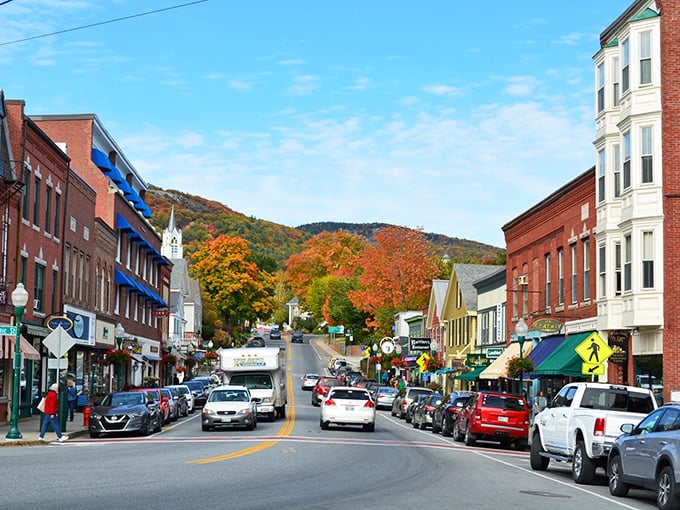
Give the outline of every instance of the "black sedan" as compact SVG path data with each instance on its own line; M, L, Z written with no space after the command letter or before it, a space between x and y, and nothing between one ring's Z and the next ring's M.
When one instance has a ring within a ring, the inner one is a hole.
M442 436L452 436L459 410L463 408L471 398L473 394L469 392L464 392L456 391L447 395L438 407L437 405L433 413L432 430L433 433L441 432Z
M107 395L102 399L101 404L93 407L90 414L88 428L90 437L96 438L105 433L138 433L142 435L149 435L152 430L156 432L161 431L163 420L159 406L146 392L120 392Z
M303 343L304 336L302 332L300 331L294 331L291 338L291 342L294 343Z

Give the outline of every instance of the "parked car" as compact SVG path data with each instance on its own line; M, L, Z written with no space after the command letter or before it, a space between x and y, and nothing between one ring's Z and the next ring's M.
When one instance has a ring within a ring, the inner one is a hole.
M136 392L144 392L149 394L153 398L154 402L158 403L163 420L164 424L170 423L171 419L171 412L170 403L168 397L162 395L160 388L134 388L129 391Z
M189 387L185 384L181 384L177 385L173 385L169 388L176 388L181 395L186 401L187 409L188 414L193 414L195 410L195 401L193 393Z
M269 333L269 339L272 340L277 339L281 339L281 334L280 329L276 328L272 328Z
M384 408L391 409L395 398L396 398L398 391L396 388L389 386L379 386L375 397L377 409Z
M423 430L432 425L433 421L433 414L436 407L442 403L444 396L438 393L433 393L427 396L414 408L412 423L414 428L419 428Z
M339 358L335 358L332 362L329 368L329 370L333 375L337 375L336 373L339 368L347 366L348 364L347 360Z
M434 391L425 387L413 387L405 387L399 390L393 402L391 413L392 416L398 416L402 419L406 419L406 413L408 405L419 395L427 395Z
M323 376L319 378L317 383L312 391L311 402L313 406L319 406L322 399L326 397L331 387L340 386L343 384L337 377L329 377Z
M433 414L432 433L440 433L444 436L451 436L453 432L459 412L468 402L474 393L457 391L448 394L442 401L440 405L436 406Z
M675 402L666 404L650 413L636 425L628 423L621 426L622 435L617 438L608 456L607 471L609 490L612 495L621 497L626 496L630 488L639 488L655 491L657 505L660 510L676 509L680 508L680 404Z
M371 398L369 393L366 389L353 387L339 386L330 388L327 398L323 400L321 404L320 421L320 427L324 430L328 429L331 424L348 425L361 425L365 431L373 432L375 428L375 404Z
M194 404L196 408L204 406L207 400L208 396L208 386L201 381L198 381L193 379L183 383L191 390L194 400Z
M203 431L211 430L217 427L242 427L248 430L254 430L257 425L257 413L256 404L246 386L222 385L217 387L212 390L202 411L201 423Z
M367 389L371 395L372 399L376 402L376 409L378 408L377 403L377 395L380 385L376 382L363 377L356 381L355 386L356 387Z
M170 412L169 421L172 422L176 421L180 415L179 404L173 397L172 393L166 386L160 389L162 397L166 399L170 408Z
M303 343L304 336L302 332L300 331L294 331L291 338L291 342L294 343Z
M252 338L246 342L245 347L254 348L258 348L267 346L265 341L262 337L258 336Z
M316 373L308 373L302 376L302 381L301 390L312 390L316 385L318 381L321 376Z
M182 391L175 385L171 385L166 387L166 388L170 393L175 404L177 417L184 417L189 414L188 409L188 405L186 397Z
M416 407L429 395L427 394L419 394L407 405L406 415L404 419L406 423L412 423Z
M476 394L470 400L459 412L454 431L454 440L459 441L465 441L465 445L472 446L478 440L500 441L502 447L506 448L513 443L518 450L525 450L528 442L529 422L530 411L526 400L521 396L509 394L483 391Z
M158 432L162 429L163 419L159 405L148 392L131 392L120 392L106 395L99 405L92 407L88 425L89 437L96 438L105 433L138 433L142 435L148 435L151 431Z

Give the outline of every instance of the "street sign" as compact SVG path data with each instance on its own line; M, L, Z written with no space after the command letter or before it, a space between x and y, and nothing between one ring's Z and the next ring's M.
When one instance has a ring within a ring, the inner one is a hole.
M505 349L501 347L495 347L491 348L491 347L486 349L486 357L489 358L497 358L502 354Z
M597 364L591 363L582 363L582 374L587 375L605 375L605 368L604 363Z
M48 334L45 338L42 343L55 357L60 358L66 353L77 343L60 325L55 330Z
M331 333L342 334L344 329L344 326L340 325L342 326L328 326L328 333Z
M430 354L424 353L420 355L416 361L416 363L420 368L421 372L425 372L425 365L426 361L430 358Z
M48 361L48 369L59 370L63 370L68 368L68 359L64 358L49 358Z
M390 337L384 337L380 342L380 349L385 355L389 355L393 353L395 349L395 345L392 338Z
M16 336L17 332L17 327L14 325L0 325L0 335L5 336Z
M613 353L613 351L605 341L595 332L589 336L575 348L576 353L582 358L585 363L590 364L600 364L607 360Z

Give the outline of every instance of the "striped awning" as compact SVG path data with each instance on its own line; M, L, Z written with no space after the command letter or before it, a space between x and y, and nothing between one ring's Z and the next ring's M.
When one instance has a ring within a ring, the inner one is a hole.
M0 341L0 359L14 359L15 339L13 336L2 336L2 341ZM37 361L41 358L40 354L32 345L28 340L21 336L20 339L20 349L23 354L25 359Z

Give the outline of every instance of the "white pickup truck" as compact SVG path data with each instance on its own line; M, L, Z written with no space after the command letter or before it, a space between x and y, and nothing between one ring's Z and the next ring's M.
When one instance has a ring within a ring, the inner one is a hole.
M596 467L606 468L607 455L617 436L621 435L620 426L625 423L637 423L649 413L657 407L653 394L650 390L638 387L613 385L604 383L576 382L564 386L546 408L536 416L530 434L532 440L530 458L531 469L542 471L547 470L550 459L572 463L572 475L577 484L590 484L593 480Z

